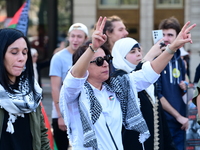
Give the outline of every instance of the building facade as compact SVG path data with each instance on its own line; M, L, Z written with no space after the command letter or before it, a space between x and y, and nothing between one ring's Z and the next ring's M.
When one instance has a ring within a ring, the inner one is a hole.
M173 16L177 18L182 26L188 21L191 21L191 23L196 23L197 25L192 31L193 44L186 44L184 48L187 50L191 50L190 68L191 76L191 81L193 81L195 71L196 67L200 62L200 43L199 45L200 39L200 1L198 0L147 0L149 1L143 0L95 0L89 0L85 1L79 0L74 0L73 8L74 12L73 18L74 22L81 22L87 25L89 29L92 27L97 20L99 16L106 16L117 15L121 17L125 22L125 24L129 32L129 36L134 38L140 42L145 52L149 50L153 43L152 34L152 30L158 29L159 22L163 19Z

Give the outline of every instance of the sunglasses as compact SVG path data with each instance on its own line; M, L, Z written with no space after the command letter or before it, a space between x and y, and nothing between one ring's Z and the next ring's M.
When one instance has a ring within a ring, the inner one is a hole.
M105 59L108 64L112 58L112 56L111 55L107 55L103 57L97 57L94 61L90 61L90 63L96 63L97 66L102 66L104 62Z

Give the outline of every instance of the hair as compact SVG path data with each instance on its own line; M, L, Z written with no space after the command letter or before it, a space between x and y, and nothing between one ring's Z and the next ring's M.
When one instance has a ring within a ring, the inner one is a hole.
M89 46L89 45L91 42L92 41L87 41L86 43L78 48L76 52L75 50L75 54L74 52L72 59L73 63L72 64L74 65L85 51L86 51ZM106 55L111 55L110 51L106 49L103 49L105 48L101 46L100 48L104 50L102 51L104 51ZM110 79L110 77L104 82L107 82L108 83ZM111 65L109 65L109 73L111 70Z
M87 41L87 42L78 48L76 52L75 50L75 54L74 52L72 59L73 63L72 62L73 66L81 56L87 49L88 48L90 43L91 43L91 41ZM110 55L110 51L106 49L103 48L103 47L99 47L102 48L106 55Z
M20 76L16 77L16 82L13 84L18 85L20 77L23 82L26 79L28 79L29 85L29 92L25 94L27 94L32 91L35 93L34 84L34 75L32 61L31 53L30 49L30 45L28 40L21 31L11 28L3 28L5 29L0 29L0 40L1 44L0 49L0 73L1 71L0 78L0 83L4 88L7 91L11 93L15 93L13 89L11 89L9 85L10 85L11 81L8 76L8 73L6 69L4 64L5 54L7 50L8 47L13 43L20 38L23 38L25 41L27 45L28 51L27 55L28 55L26 63L26 69L22 72Z
M174 29L176 31L177 35L178 35L181 30L181 27L179 22L175 17L171 17L166 19L165 19L161 21L159 25L159 29Z
M123 22L123 20L118 16L114 15L109 17L106 19L106 22L103 30L103 34L106 34L107 36L106 32L112 33L114 29L113 22L119 21ZM110 50L110 45L108 39L104 44L103 46L105 50L106 49Z

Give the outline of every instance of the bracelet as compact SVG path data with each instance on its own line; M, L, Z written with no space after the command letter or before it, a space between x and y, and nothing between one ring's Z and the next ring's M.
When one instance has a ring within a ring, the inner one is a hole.
M169 47L170 44L168 44L165 50L170 54L174 54L176 51L171 50Z
M90 44L89 46L92 52L93 51L95 54L97 51L98 50L94 50Z

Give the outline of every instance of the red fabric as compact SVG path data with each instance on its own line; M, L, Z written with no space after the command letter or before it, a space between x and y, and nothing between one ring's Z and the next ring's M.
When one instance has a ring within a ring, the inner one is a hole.
M17 24L21 13L23 8L24 8L24 7L26 3L27 2L25 2L16 13L9 24L8 23L8 27L12 25L16 25Z
M42 111L42 113L44 117L45 125L48 130L47 135L48 133L48 137L50 141L50 146L52 150L54 150L54 140L53 135L51 131L51 126L49 122L48 117L41 101Z

